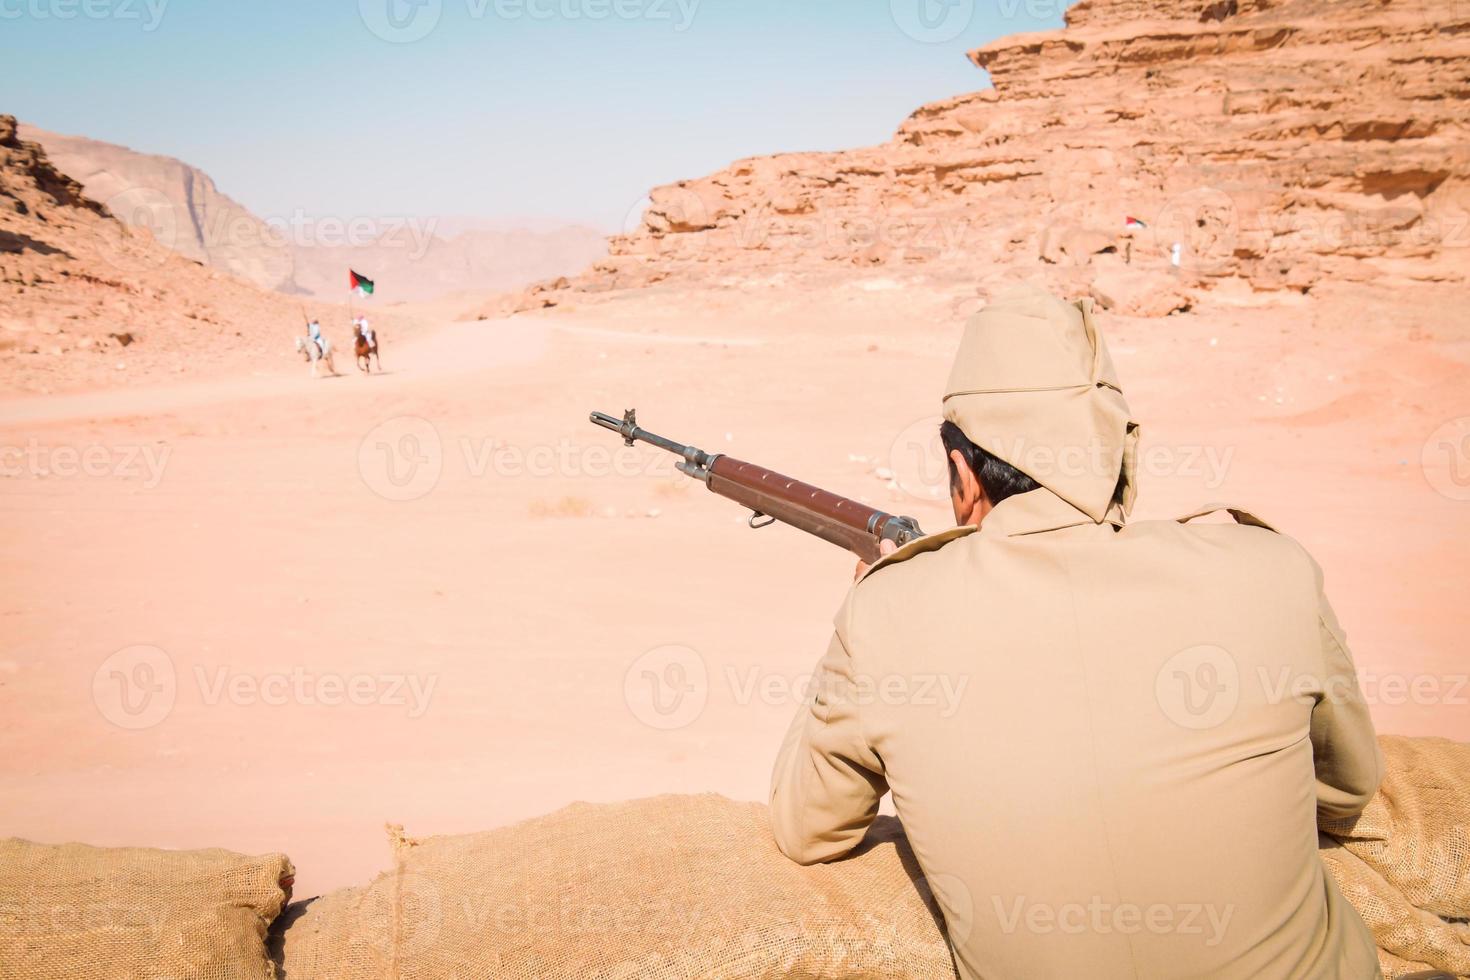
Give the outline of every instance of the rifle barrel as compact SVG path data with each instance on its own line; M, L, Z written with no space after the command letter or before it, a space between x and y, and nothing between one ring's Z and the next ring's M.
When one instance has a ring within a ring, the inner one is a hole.
M701 468L707 465L713 457L699 449L675 441L648 431L638 426L636 422L636 413L630 409L621 419L605 413L593 411L590 415L590 421L609 430L617 432L623 437L625 444L631 446L636 441L642 441L679 456Z
M880 557L879 541L889 540L900 546L924 534L912 517L897 516L744 461L704 451L654 434L638 426L635 410L628 410L621 419L605 413L592 411L589 421L621 435L627 447L640 440L683 458L676 468L690 477L701 480L713 492L753 510L753 518L770 517L849 550L870 563Z

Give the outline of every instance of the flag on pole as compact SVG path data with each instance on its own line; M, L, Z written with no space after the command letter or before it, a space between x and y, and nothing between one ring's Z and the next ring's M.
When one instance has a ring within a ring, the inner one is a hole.
M1125 221L1125 228L1134 228L1143 229L1147 227L1145 223L1136 217L1126 216Z
M364 296L372 295L374 291L374 282L359 274L349 269L349 277L350 281L349 288L351 291L355 291Z

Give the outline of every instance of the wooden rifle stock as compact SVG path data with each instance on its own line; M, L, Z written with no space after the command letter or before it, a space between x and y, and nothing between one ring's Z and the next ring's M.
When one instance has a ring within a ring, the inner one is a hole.
M688 476L703 481L711 491L752 510L750 526L757 529L777 520L846 549L868 563L878 561L881 541L889 540L899 547L923 534L914 518L893 515L753 464L668 440L637 427L636 412L630 409L621 419L595 411L590 421L621 434L627 446L641 440L682 457L677 467Z

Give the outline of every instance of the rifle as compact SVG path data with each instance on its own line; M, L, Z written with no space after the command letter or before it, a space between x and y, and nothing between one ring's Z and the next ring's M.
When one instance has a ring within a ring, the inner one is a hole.
M796 480L751 463L720 454L714 454L662 437L637 426L636 411L629 409L620 419L602 412L592 412L589 421L620 434L628 447L640 440L681 457L675 467L688 476L704 483L711 491L752 510L748 525L755 530L779 521L844 548L870 564L879 559L881 541L888 540L899 546L924 535L913 517L893 515Z

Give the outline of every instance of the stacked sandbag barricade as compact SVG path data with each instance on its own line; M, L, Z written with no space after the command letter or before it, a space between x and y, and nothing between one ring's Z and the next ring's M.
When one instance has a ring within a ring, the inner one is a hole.
M1372 930L1385 976L1392 980L1407 973L1435 969L1470 977L1470 746L1442 739L1383 736L1379 740L1385 763L1385 775L1377 794L1357 818L1321 823L1321 857L1342 891Z
M288 902L295 869L283 854L249 857L222 850L173 851L139 848L98 848L80 844L44 845L13 839L0 841L0 980L271 980L276 974L266 950L266 932Z
M413 839L394 829L394 867L370 884L287 905L293 870L284 855L250 858L221 851L175 852L0 841L0 980L512 980L670 980L801 977L822 980L955 977L941 919L896 819L880 818L856 853L837 863L801 868L778 853L764 806L704 794L572 807L510 827L476 834ZM1470 746L1439 739L1383 738L1386 773L1380 792L1358 819L1323 824L1321 859L1374 933L1386 977L1433 969L1470 977Z
M937 911L926 903L920 873L896 820L885 818L854 856L838 864L802 868L780 855L771 836L765 806L703 795L662 797L612 805L581 805L498 831L418 841L396 837L397 867L366 888L344 890L295 908L273 943L286 980L423 980L450 976L465 980L520 977L565 980L599 978L905 978L953 980L954 970Z

